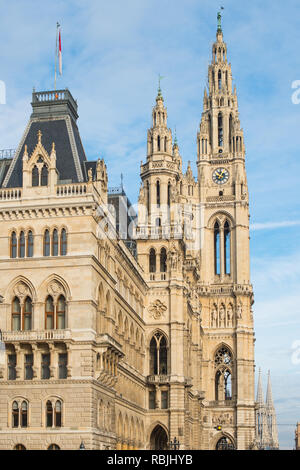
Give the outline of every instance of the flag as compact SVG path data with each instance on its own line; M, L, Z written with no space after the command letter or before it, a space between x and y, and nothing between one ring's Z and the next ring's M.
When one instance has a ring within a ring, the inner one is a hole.
M58 51L59 67L59 74L62 75L62 56L61 39L61 30L59 30L59 47Z

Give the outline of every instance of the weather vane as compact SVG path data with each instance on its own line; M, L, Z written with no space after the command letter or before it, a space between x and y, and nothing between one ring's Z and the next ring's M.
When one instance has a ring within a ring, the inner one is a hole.
M159 73L158 75L158 91L161 92L161 80L166 77L160 75Z

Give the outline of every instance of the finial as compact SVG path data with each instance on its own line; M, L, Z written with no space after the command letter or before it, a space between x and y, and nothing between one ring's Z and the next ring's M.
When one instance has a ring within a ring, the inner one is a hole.
M120 176L121 178L121 188L123 192L123 174L122 172Z
M177 133L176 127L175 125L174 135L175 133L174 142L174 146L178 146Z
M52 145L52 152L55 152L55 142L53 142Z
M166 77L160 75L159 73L158 75L158 97L162 98L161 87L161 80Z
M42 133L40 129L37 134L38 136L38 143L41 144Z
M221 5L220 10L217 15L218 24L217 31L218 32L222 32L222 26L221 21L222 19L221 10L224 10L224 6L223 8Z

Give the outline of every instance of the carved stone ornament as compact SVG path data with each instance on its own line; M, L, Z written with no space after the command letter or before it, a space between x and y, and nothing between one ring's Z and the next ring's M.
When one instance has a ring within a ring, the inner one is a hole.
M167 306L158 299L150 304L148 311L153 318L157 320L164 316L165 311L167 310Z
M218 415L213 415L212 421L214 425L227 424L233 424L233 418L231 414L227 413L222 413Z
M51 296L56 297L63 293L63 289L61 285L58 282L54 281L53 282L52 281L48 287L48 292Z
M30 294L30 292L28 288L25 283L21 282L19 282L14 289L14 293L17 297L22 298Z

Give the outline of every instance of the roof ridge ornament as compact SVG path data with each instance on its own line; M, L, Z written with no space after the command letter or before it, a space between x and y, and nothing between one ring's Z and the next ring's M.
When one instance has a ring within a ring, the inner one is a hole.
M224 8L222 5L220 8L220 10L217 15L218 24L217 29L218 34L220 32L221 34L222 30L222 16L221 11L225 9Z

